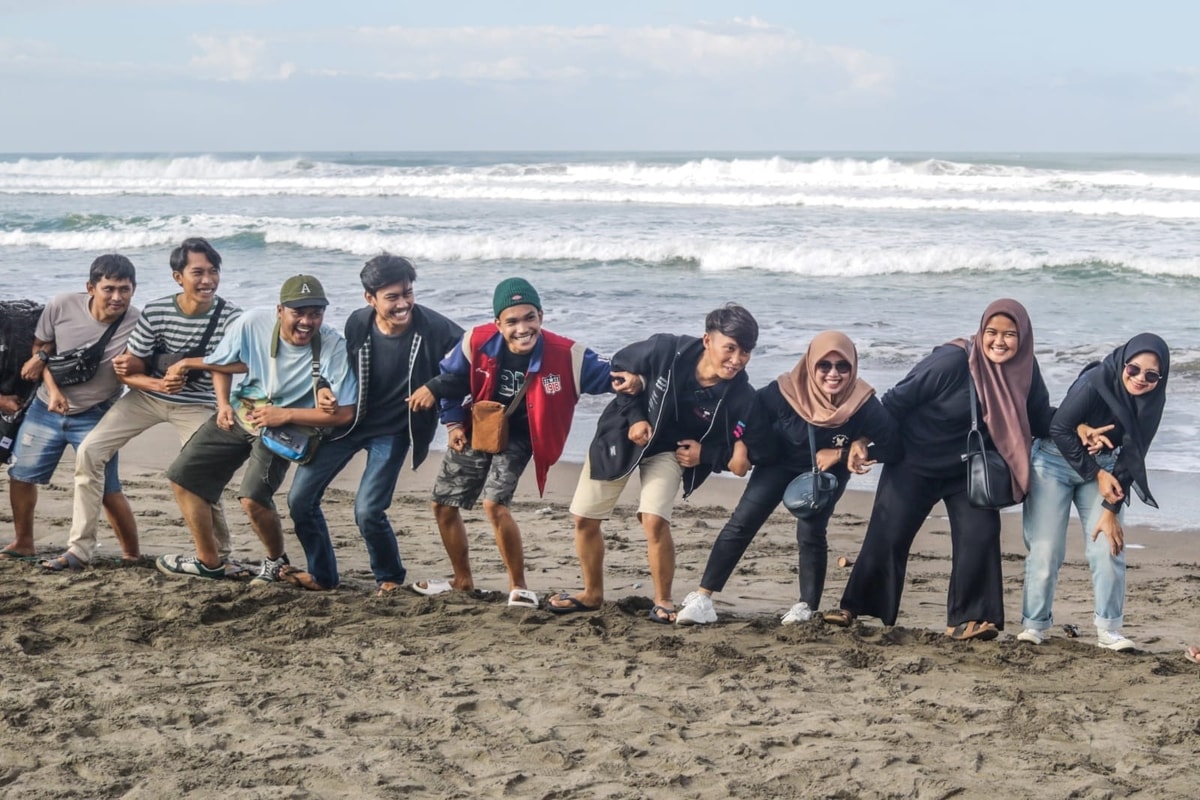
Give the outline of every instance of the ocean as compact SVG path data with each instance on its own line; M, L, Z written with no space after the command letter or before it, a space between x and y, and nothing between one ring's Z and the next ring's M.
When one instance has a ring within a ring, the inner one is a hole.
M1161 334L1172 348L1171 397L1149 460L1159 511L1133 503L1128 520L1166 528L1194 528L1200 519L1200 453L1194 446L1200 426L1200 156L1093 154L763 153L520 153L0 154L0 297L38 299L84 287L89 263L102 252L122 252L140 269L136 302L173 292L167 256L186 235L207 236L225 257L221 293L244 307L274 304L283 278L301 271L318 275L333 298L327 319L338 326L363 301L357 275L366 259L384 250L408 256L418 265L417 299L468 326L490 319L491 290L501 278L519 274L534 283L544 300L546 327L608 353L657 331L701 334L704 314L728 300L745 304L761 322L760 342L747 371L758 386L792 367L814 333L831 327L847 332L860 348L861 375L883 393L935 345L975 331L984 307L998 296L1018 298L1032 314L1037 355L1056 403L1082 367L1144 329ZM604 399L584 399L564 459L581 462Z

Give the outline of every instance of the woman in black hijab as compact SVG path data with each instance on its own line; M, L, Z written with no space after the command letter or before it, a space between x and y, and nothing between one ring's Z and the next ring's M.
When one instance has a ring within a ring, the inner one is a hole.
M1116 349L1102 361L1085 366L1052 419L1049 440L1041 439L1034 446L1030 488L1024 504L1024 538L1028 551L1023 601L1023 630L1018 639L1040 645L1052 623L1051 613L1058 572L1063 560L1071 503L1075 505L1082 523L1093 584L1098 646L1115 651L1133 650L1135 644L1121 634L1126 570L1121 514L1133 490L1145 504L1158 508L1147 482L1145 455L1159 427L1165 403L1170 357L1166 343L1156 335L1143 332ZM1092 429L1094 447L1089 449L1080 439Z

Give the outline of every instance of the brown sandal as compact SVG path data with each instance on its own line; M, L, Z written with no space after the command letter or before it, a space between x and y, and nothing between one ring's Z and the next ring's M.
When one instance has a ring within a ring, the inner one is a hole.
M999 630L990 622L973 620L954 627L948 627L945 634L952 639L960 641L974 639L985 641L995 639L999 634Z
M309 572L289 565L283 567L280 571L279 577L280 581L310 591L330 591L335 587L327 587L317 582Z
M823 613L822 617L825 623L838 627L849 627L854 623L856 616L851 612L845 609L838 609L829 611Z

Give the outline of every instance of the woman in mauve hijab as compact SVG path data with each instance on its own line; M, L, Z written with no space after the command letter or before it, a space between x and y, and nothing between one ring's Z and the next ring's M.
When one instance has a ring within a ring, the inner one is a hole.
M757 393L754 411L744 439L754 469L738 505L714 543L698 590L688 595L675 620L680 625L713 623L717 618L711 595L722 590L751 541L780 502L790 481L813 468L809 432L814 432L818 469L835 474L839 485L832 502L814 517L797 520L796 535L799 548L799 599L782 618L783 625L807 621L818 608L827 569L827 526L835 506L844 491L851 472L865 473L875 461L888 461L899 456L898 437L894 422L884 409L871 386L858 377L857 349L849 338L838 331L825 331L814 337L803 360Z
M947 600L947 635L955 639L993 639L1004 626L999 511L973 507L968 501L967 470L962 459L972 418L968 383L973 380L978 397L979 424L989 448L999 451L1010 469L1014 498L1021 501L1029 487L1032 438L1048 435L1052 409L1034 354L1032 327L1026 309L1016 300L1000 299L987 306L975 335L939 346L883 397L882 404L896 419L905 449L902 461L883 466L865 539L838 608L823 615L827 623L849 627L860 614L877 617L889 626L896 624L911 543L937 501L944 501L949 519L952 547L952 565Z
M1043 643L1052 624L1052 609L1058 573L1064 557L1071 504L1075 505L1081 520L1094 591L1094 617L1099 647L1117 651L1133 650L1136 645L1122 634L1126 566L1121 518L1124 505L1129 504L1131 489L1146 504L1157 507L1148 485L1145 456L1158 429L1165 404L1170 358L1166 343L1154 333L1140 333L1101 360L1085 366L1052 418L1049 439L1039 439L1033 450L1031 484L1024 505L1024 539L1028 550L1023 597L1023 632L1016 638L1035 645ZM1079 437L1091 431L1099 447L1086 448Z

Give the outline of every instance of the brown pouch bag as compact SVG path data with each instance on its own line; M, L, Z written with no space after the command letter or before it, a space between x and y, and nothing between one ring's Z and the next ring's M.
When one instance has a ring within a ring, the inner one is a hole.
M508 442L508 422L505 405L494 401L476 401L471 408L472 421L471 428L471 448L484 453L497 454L504 451Z

